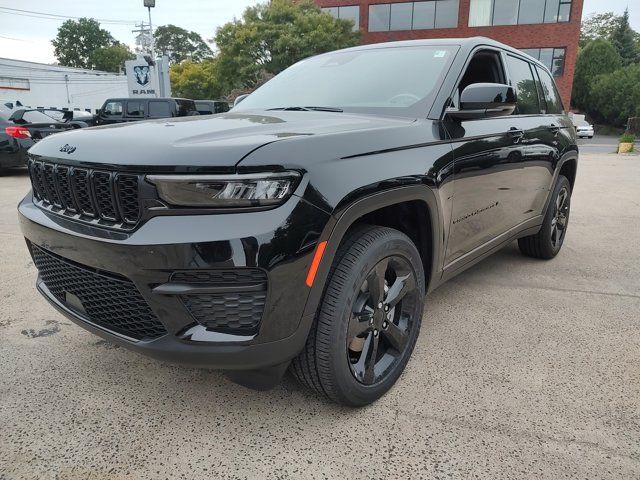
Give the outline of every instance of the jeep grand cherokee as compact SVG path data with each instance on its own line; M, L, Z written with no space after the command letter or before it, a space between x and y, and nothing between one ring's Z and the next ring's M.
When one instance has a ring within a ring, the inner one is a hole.
M274 386L288 368L303 384L337 402L358 407L376 400L395 383L410 358L420 327L426 293L516 238L523 254L548 260L558 253L565 237L578 156L574 129L567 117L550 73L540 62L512 48L484 38L414 41L363 46L320 55L297 63L258 89L230 112L207 118L190 117L84 129L44 139L30 150L31 191L19 205L21 226L38 272L37 288L55 308L83 327L114 342L162 360L227 370L234 381L258 388Z

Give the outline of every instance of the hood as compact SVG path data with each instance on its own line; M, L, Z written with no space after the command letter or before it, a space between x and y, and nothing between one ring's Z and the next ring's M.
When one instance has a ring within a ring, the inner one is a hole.
M126 166L130 167L141 166L173 167L181 166L229 169L235 167L245 156L264 145L302 137L343 133L349 131L386 129L407 126L415 120L342 113L306 111L279 111L275 112L255 112L229 113L203 117L196 116L117 124L76 130L48 137L34 145L29 152L34 155L65 160Z

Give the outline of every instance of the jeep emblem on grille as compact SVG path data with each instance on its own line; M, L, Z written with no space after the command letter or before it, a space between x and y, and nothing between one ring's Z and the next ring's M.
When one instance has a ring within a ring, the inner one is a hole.
M75 146L71 146L68 144L66 144L60 148L60 152L64 152L68 154L69 154L73 153L76 149L76 147Z

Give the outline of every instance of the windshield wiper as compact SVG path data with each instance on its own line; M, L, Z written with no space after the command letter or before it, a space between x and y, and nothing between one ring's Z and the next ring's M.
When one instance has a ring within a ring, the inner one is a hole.
M337 112L343 112L343 110L339 108L333 107L309 106L292 106L288 107L279 107L266 109L269 111L273 111L277 110L282 111L314 111Z

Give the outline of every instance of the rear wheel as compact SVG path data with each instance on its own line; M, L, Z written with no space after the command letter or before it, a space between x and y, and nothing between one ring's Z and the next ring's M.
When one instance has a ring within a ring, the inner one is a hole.
M560 175L555 187L540 231L536 234L518 239L518 244L521 251L524 255L544 259L550 259L556 256L562 246L567 231L570 211L571 189L571 185L567 178Z
M303 351L292 363L291 370L301 383L336 402L351 406L362 406L373 402L390 389L404 369L413 349L419 332L424 301L425 283L421 258L415 246L407 236L397 230L381 227L364 227L353 232L341 246L336 256L317 318Z

